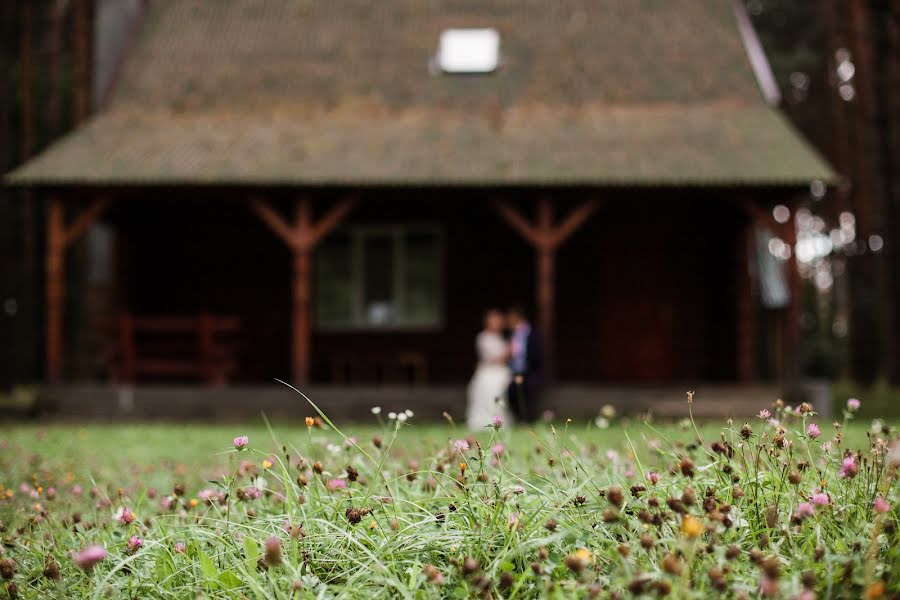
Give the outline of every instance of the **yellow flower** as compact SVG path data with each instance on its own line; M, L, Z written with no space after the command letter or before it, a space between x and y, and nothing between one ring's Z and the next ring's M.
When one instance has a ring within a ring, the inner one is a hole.
M198 501L196 498L192 498L190 501L190 506L193 508L197 506L199 502Z
M307 416L305 419L305 423L308 428L311 428L314 424L314 419L311 417Z
M704 533L705 527L700 520L690 515L685 515L682 520L682 530L683 534L690 538L694 538L698 537Z
M579 548L574 552L574 556L579 559L586 563L593 563L593 558L592 554L588 549L584 548Z
M267 459L262 460L262 464L265 469L269 469L270 468L273 466L273 463Z
M369 528L371 530L375 528L376 526L376 522L374 519L370 521Z
M461 472L463 472L464 473L467 467L466 463L464 462L462 462L459 464Z

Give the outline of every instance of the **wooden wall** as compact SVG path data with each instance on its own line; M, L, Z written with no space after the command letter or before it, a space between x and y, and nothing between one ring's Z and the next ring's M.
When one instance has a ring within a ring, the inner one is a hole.
M559 250L557 258L557 376L562 381L632 381L729 380L736 378L735 237L744 218L727 192L705 191L605 191L601 210ZM266 381L288 375L290 346L290 258L286 249L247 208L240 189L219 193L165 192L155 197L139 196L110 210L109 219L120 233L119 304L139 314L181 314L203 311L237 315L242 321L239 381ZM340 362L416 352L425 358L429 382L448 383L466 381L475 363L473 344L484 308L519 303L534 311L534 251L500 219L489 203L495 192L408 190L367 192L347 223L382 223L413 222L439 224L444 232L444 324L435 330L416 332L314 332L312 342L312 380L328 382ZM584 190L556 193L558 218L585 196ZM509 191L503 195L527 212L532 209L534 193ZM267 197L287 211L290 193L275 190ZM317 205L326 206L337 196L326 193L316 196Z

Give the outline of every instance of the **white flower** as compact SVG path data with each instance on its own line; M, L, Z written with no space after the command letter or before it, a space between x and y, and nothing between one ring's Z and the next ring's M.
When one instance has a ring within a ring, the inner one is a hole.
M399 413L397 416L397 420L400 422L404 422L408 419L408 415L404 412L405 413Z
M329 443L326 447L328 451L329 451L334 454L337 454L341 452L341 446L335 444Z
M601 409L601 415L606 418L610 419L616 416L616 411L615 407L609 404L605 404Z
M397 417L397 413L393 412L389 412L388 414L388 418L391 420L395 420Z
M871 426L871 432L876 434L883 433L883 422L879 419L873 419Z
M407 416L408 417L410 418L414 416L413 410L407 409L404 411Z
M379 406L375 406L371 408L371 411L373 415L379 415L381 412L381 407Z
M603 429L607 429L609 426L609 422L607 418L600 416L602 417L597 417L595 420L595 424L598 428Z

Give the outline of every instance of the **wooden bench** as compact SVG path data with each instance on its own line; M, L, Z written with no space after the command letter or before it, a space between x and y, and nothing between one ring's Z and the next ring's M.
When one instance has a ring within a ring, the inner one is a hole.
M132 382L142 379L162 380L166 379L204 381L210 384L222 385L237 372L238 366L235 338L240 329L239 318L232 316L220 316L205 312L194 316L137 316L124 311L117 319L117 345L110 375L113 380Z

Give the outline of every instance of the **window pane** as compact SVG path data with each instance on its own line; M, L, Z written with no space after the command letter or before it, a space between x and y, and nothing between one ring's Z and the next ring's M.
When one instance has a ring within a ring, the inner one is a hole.
M439 323L440 294L439 283L439 247L437 234L425 232L409 232L404 235L405 267L405 322L414 325L430 325Z
M355 288L353 280L352 257L352 243L349 235L337 233L327 237L316 251L316 317L318 323L328 325L345 325L354 322L354 310Z
M394 261L394 240L392 235L373 235L365 236L363 244L363 301L365 320L372 325L388 324L395 321L397 311L394 287L395 266Z

